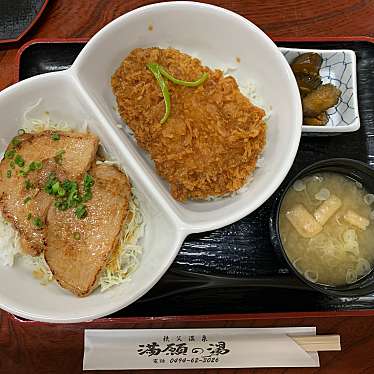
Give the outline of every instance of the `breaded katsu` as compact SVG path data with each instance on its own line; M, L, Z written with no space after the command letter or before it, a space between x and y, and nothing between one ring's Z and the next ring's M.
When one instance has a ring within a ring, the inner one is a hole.
M133 131L138 144L148 152L154 161L158 173L170 183L172 196L177 200L200 199L228 194L241 188L255 169L256 162L265 144L266 127L263 118L265 114L263 110L253 105L240 91L234 77L224 77L222 71L205 68L199 60L173 49L148 48L133 50L125 59L112 77L112 87L117 100L119 114ZM205 71L210 77L199 87L187 87L167 81L171 100L171 110L169 118L163 125L159 123L165 112L164 100L159 86L154 76L147 68L147 63L158 63L176 78L188 81L197 80Z

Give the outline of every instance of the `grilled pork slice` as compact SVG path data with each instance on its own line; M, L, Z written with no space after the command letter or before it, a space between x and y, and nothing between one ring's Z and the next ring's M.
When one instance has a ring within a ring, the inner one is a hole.
M5 219L11 222L20 234L23 251L36 257L45 249L46 235L45 219L50 205L53 199L43 191L50 173L54 173L61 180L68 178L73 178L80 175L90 168L98 147L98 139L93 135L68 132L59 132L45 131L40 133L30 134L24 134L16 137L8 147L4 158L0 163L0 209Z
M14 148L19 155L23 157L26 166L33 161L41 161L52 158L57 157L68 178L72 179L76 178L89 169L97 151L99 140L95 135L86 133L70 132L61 132L48 130L36 133L26 133L15 138L15 146L11 144L8 149Z
M53 200L53 198L44 192L44 185L47 183L50 173L54 173L58 178L62 180L66 179L65 174L59 165L52 159L41 162L42 168L28 173L27 177L14 175L8 183L2 183L1 188L3 192L0 202L0 206L2 209L3 216L13 224L20 234L22 247L25 252L31 255L39 255L45 247L46 241L46 235L45 220L49 207Z
M47 218L47 245L44 256L55 278L60 285L78 296L87 296L95 289L101 272L108 262L113 252L117 248L122 228L128 212L128 204L130 196L130 185L127 176L112 165L101 164L92 168L89 173L94 177L94 185L92 189L92 199L86 203L87 211L87 216L82 219L77 218L72 208L62 212L51 205Z

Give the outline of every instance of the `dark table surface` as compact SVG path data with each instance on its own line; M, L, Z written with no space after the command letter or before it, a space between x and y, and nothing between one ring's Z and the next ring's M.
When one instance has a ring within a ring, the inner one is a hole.
M343 352L321 352L321 369L288 369L222 370L222 372L271 373L374 373L374 313L366 312L356 315L348 313L337 315L333 313L296 315L243 315L177 318L169 317L140 319L132 317L125 320L111 322L112 328L177 327L206 327L225 326L229 327L316 326L319 334L341 334ZM259 1L221 0L214 3L237 12L254 22L273 38L285 37L289 38L306 37L314 38L322 36L374 36L374 1L351 1L301 0L297 1L285 0ZM0 373L81 373L83 346L83 329L89 325L61 325L35 324L28 322L21 322L4 312L0 312ZM52 0L43 14L31 31L20 42L0 47L0 90L15 82L15 58L18 48L25 42L33 38L58 38L89 37L113 19L132 9L152 2L133 0L84 0L78 1ZM92 323L89 328L107 328L109 320Z

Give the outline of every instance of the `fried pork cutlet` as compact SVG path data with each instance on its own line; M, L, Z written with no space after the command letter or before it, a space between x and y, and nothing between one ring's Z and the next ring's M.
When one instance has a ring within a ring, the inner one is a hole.
M133 50L125 59L112 77L112 87L117 100L120 115L133 131L138 144L148 152L154 161L158 173L170 183L172 196L181 201L188 199L205 199L212 196L221 196L238 190L245 184L255 168L257 160L265 144L265 134L264 111L251 103L248 98L242 95L233 77L224 77L222 71L205 68L199 60L173 49L148 48ZM163 96L154 76L146 67L146 63L158 63L168 70L174 77L188 81L195 81L206 71L210 77L199 87L186 87L167 81L171 99L171 112L167 121L161 126L160 122L165 110Z

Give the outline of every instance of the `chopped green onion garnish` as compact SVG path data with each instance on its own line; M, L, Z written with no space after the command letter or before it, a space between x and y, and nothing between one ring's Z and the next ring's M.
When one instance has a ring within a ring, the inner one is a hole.
M68 209L68 205L67 200L56 200L54 203L55 207L59 210L64 211Z
M7 178L10 178L12 176L12 172L9 168L9 170L7 170L7 175L6 173Z
M25 177L27 176L28 172L28 170L24 169L20 169L22 170L18 170L20 171L18 172L20 176Z
M57 180L52 186L52 193L53 195L57 195L61 197L65 195L65 191L63 187L61 186L59 181Z
M44 225L41 219L39 218L41 217L34 217L33 220L34 227L35 226L38 228L43 228Z
M81 236L79 232L74 232L73 237L75 240L80 240Z
M16 147L16 146L20 144L22 142L16 137L14 137L11 142L12 145Z
M87 191L91 189L91 188L94 184L94 180L92 176L88 174L86 174L84 178L84 189Z
M91 191L87 191L82 197L82 202L86 202L92 199L92 193Z
M11 163L9 164L11 169L14 169L15 167L15 163L13 160L9 162Z
M54 159L57 164L61 164L63 159L63 156L65 152L65 150L61 150L57 152L54 158Z
M58 210L64 211L70 208L75 208L75 215L80 219L87 216L87 207L81 202L86 202L92 198L92 193L91 189L94 183L93 177L88 174L86 174L83 180L84 193L82 197L80 193L78 183L77 181L66 180L62 182L58 179L54 173L49 173L48 180L44 187L45 192L56 197L54 205Z
M32 198L29 196L24 199L24 204L27 204Z
M23 157L17 154L15 157L14 162L15 160L16 165L20 166L18 167L23 167L25 164L25 162L23 158L21 158Z
M54 173L50 173L48 177L48 180L45 186L44 187L44 191L51 195L54 194L53 189L53 185L59 182Z
M60 135L58 133L54 133L51 135L51 139L55 141L61 140L60 139Z
M88 174L86 174L84 178L84 190L85 192L83 196L82 197L82 202L86 202L92 199L92 190L91 192L92 187L94 184L94 180L92 176Z
M27 218L27 220L30 220L32 218L32 214L30 213L28 213Z
M57 194L60 187L60 182L58 181L56 182L52 185L52 192L53 194Z
M67 199L69 207L77 207L78 205L81 201L81 197L79 193L78 186L77 182L70 182L70 187L69 192L68 199Z
M26 131L25 130L21 128L22 129L19 129L17 133L19 134L17 135L21 135L25 134Z
M59 197L63 197L65 194L65 189L64 191L63 187L60 186L60 187L57 192L57 193Z
M66 191L70 191L70 190L72 187L73 186L73 182L69 181L70 180L65 180L62 185L63 185L63 187Z
M36 166L34 161L32 162L31 162L28 168L30 171L35 171L36 170Z
M34 186L31 182L31 181L27 179L28 180L25 180L24 184L26 189L29 190L33 188L34 188Z
M6 151L4 156L5 156L6 159L13 159L15 155L16 151L14 149Z
M78 206L75 210L75 214L77 218L81 219L85 218L87 214L87 210L85 205L82 204Z
M42 162L38 161L34 161L30 163L29 167L28 167L30 171L33 171L38 170L42 168Z
M79 193L78 186L77 182L74 182L70 181L64 185L68 185L67 186L68 195L67 200L69 207L76 207L81 200Z

